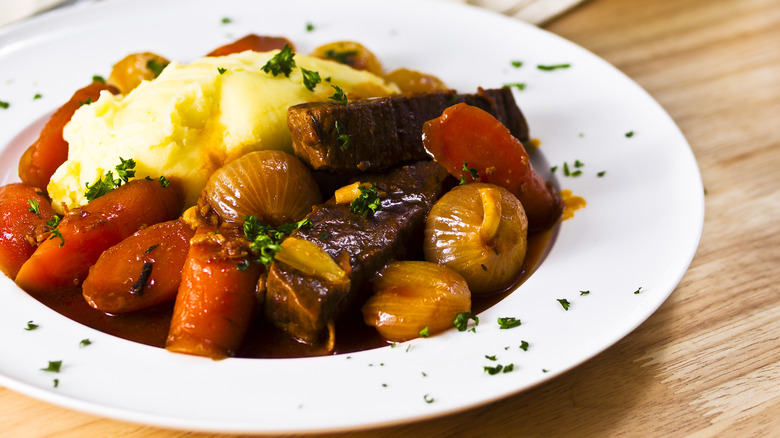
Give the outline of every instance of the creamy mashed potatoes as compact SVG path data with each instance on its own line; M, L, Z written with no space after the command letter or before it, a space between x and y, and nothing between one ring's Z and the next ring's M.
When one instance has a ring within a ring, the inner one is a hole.
M64 138L69 144L68 160L55 172L47 188L56 209L60 210L63 202L69 209L85 204L86 184L92 184L121 162L119 158L136 160L136 178L164 176L180 182L185 191L185 205L191 205L195 203L208 178L219 166L248 152L261 149L278 149L291 152L291 139L286 123L287 108L292 105L314 101L325 101L334 93L333 84L348 92L364 97L387 95L399 92L395 86L370 73L356 70L338 63L297 54L294 59L297 66L289 77L262 72L262 68L278 51L263 53L245 52L222 57L204 58L185 65L169 64L157 79L143 83L125 96L103 92L98 101L81 107L64 129ZM323 80L312 92L304 86L300 67L320 73Z

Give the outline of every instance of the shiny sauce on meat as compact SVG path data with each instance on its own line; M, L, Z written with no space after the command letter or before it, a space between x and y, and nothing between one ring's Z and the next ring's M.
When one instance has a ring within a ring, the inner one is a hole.
M173 311L173 303L153 309L120 315L109 315L90 307L84 299L79 289L74 289L63 293L34 297L48 307L69 318L99 331L135 342L157 347L164 347ZM322 346L313 346L298 342L281 331L257 318L250 328L243 346L238 353L238 357L257 358L286 358L341 354L387 346L391 343L380 336L375 329L363 323L360 310L356 309L336 327L336 342L335 351L329 352ZM548 251L558 227L528 235L528 247L522 270L514 284L505 290L485 296L472 297L472 312L476 314L495 305L526 280L543 260Z

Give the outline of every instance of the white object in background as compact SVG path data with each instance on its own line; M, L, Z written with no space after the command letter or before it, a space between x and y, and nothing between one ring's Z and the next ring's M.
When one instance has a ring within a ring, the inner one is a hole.
M63 0L0 0L0 26L14 22L48 9L61 2Z
M470 4L481 7L508 15L536 25L542 25L559 16L568 11L575 6L584 1L582 0L450 0Z

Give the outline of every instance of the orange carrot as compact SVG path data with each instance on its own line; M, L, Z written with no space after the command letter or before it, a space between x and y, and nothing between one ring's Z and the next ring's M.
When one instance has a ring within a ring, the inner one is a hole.
M254 311L257 283L263 268L259 263L242 263L249 257L248 253L234 250L241 247L240 229L229 230L204 226L200 226L192 240L182 276L182 282L177 296L166 348L171 351L220 359L234 354L241 345Z
M20 183L15 183L0 187L0 269L6 275L14 279L22 265L33 253L37 247L37 237L47 231L46 222L53 219L55 215L50 203L40 188Z
M189 248L189 242L195 231L180 219L157 224L143 229L105 251L90 269L82 287L83 296L92 307L107 313L123 313L152 307L175 299L181 280L183 267Z
M105 194L81 208L70 211L55 230L50 238L42 243L22 266L16 278L17 285L32 294L48 294L80 285L88 273L89 267L93 265L104 251L126 238L142 227L178 217L182 206L180 191L172 185L164 188L157 180L138 179L130 182Z
M207 56L212 57L230 55L228 54L238 53L249 50L257 52L264 52L283 48L287 44L294 52L294 46L290 41L283 37L279 37L259 36L254 34L250 34L232 43L220 47L210 52Z
M49 183L50 178L59 166L66 161L68 154L68 144L63 138L63 128L70 120L75 112L82 104L98 100L101 90L107 90L115 94L118 90L100 81L95 81L75 92L71 99L55 112L44 127L39 137L26 151L20 159L18 171L21 181L34 186L46 188Z
M440 117L426 122L423 127L423 143L426 150L456 178L464 178L467 183L477 180L502 186L514 194L523 204L531 229L543 229L553 224L561 215L563 205L559 195L551 184L544 181L540 175L532 168L529 156L521 142L512 135L509 130L490 114L476 107L461 103L446 109ZM472 172L479 176L476 179Z

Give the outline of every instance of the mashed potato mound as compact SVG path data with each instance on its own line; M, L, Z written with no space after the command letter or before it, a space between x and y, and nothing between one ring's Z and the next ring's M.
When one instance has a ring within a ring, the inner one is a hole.
M375 75L331 61L295 54L296 67L289 77L262 72L262 67L279 51L263 52L244 52L226 56L204 58L185 65L172 63L153 81L144 82L125 96L103 92L96 102L81 107L64 129L64 138L69 144L68 160L55 172L47 188L56 210L62 211L62 203L70 209L86 204L86 185L92 184L120 163L120 158L136 160L136 178L164 176L169 179L179 181L185 192L185 206L195 203L209 176L223 164L253 150L276 149L292 152L290 135L286 123L287 107L300 103L326 100L334 93L333 84L347 92L364 97L380 96L397 93L398 89ZM304 86L300 67L319 73L323 80L312 92Z

